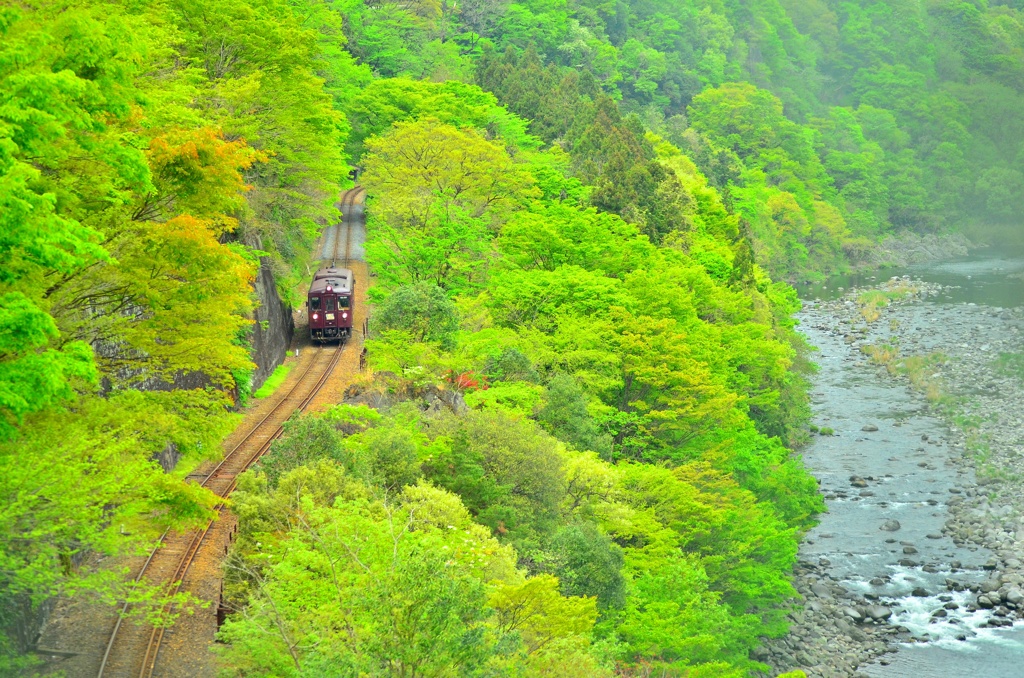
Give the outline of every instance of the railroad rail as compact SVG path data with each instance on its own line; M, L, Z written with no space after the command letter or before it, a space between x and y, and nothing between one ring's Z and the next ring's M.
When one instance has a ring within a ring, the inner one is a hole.
M210 489L224 500L235 489L238 476L253 465L283 433L282 425L293 412L305 410L330 377L345 348L344 343L332 350L318 347L313 357L290 389L257 424L250 429L246 434L203 479L199 484ZM172 560L176 554L164 548L170 531L164 531L157 546L149 555L134 581L141 581L144 575L158 569L170 570L171 575L162 577L169 587L167 592L172 595L181 591L190 568L216 521L212 519L203 529L182 535L174 535L181 549L173 563L159 562L165 552ZM153 675L165 631L165 627L153 627L150 632L143 661L137 675L141 678L149 678ZM124 617L131 604L125 602L108 641L98 673L98 678L103 678L111 665L110 660L121 633ZM215 509L219 513L225 505L222 500ZM120 667L117 675L127 675L124 667ZM269 422L269 436L266 429Z
M206 473L190 474L186 479L209 489L221 498L215 509L219 515L225 507L225 500L236 487L238 476L253 465L283 433L282 425L293 412L306 410L329 379L346 349L346 343L333 348L319 346L285 395L227 451L222 460ZM125 627L123 622L132 605L126 601L121 608L106 645L97 676L135 676L151 678L155 671L166 631L166 627ZM153 582L164 582L166 594L173 595L183 591L191 569L215 525L216 520L210 520L203 528L183 533L164 532L142 565L134 580L139 583L145 578ZM333 264L341 259L348 266L352 255L353 211L365 189L357 187L344 192L339 205L343 217L327 234L321 257L325 260L330 253ZM168 606L165 611L172 611L174 607Z
M292 413L304 411L330 378L346 347L344 343L334 348L319 346L288 392L226 453L221 461L204 475L188 476L224 500L236 487L238 477L268 451L272 443L284 433L282 426ZM190 568L200 553L216 521L211 519L206 526L191 533L173 534L168 531L161 535L158 545L147 557L135 578L135 583L145 579L166 582L168 594L173 595L183 590ZM134 659L141 653L142 640L135 637L125 637L124 620L131 603L125 602L122 606L116 623L104 650L97 677L135 675L141 678L150 678L154 675L166 629L155 627L148 632L140 666ZM351 256L350 218L345 208L351 209L364 189L354 187L342 196L343 220L335 226L334 257L344 254L346 264ZM222 500L215 508L218 513L225 507ZM343 229L345 243L341 243Z
M347 266L351 258L352 227L351 212L355 208L357 198L367 190L362 187L357 187L345 192L342 198L340 207L343 217L341 221L334 226L335 231L333 241L333 252L331 258L331 265L335 266L339 260L339 254L343 253L342 262ZM340 243L344 238L344 246Z

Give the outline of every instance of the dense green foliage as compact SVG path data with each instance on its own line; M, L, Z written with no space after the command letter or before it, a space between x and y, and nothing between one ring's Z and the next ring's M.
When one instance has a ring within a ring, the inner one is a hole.
M352 17L347 32L353 52L379 76L475 81L530 123L530 131L547 142L556 142L573 157L573 173L594 186L593 205L616 212L645 232L657 234L675 219L676 196L666 191L650 150L630 139L624 128L649 129L678 145L724 195L729 209L740 215L760 262L776 276L799 277L834 269L860 257L877 237L896 228L927 232L976 224L1018 223L1024 168L1021 164L1024 122L1024 16L1014 3L971 3L943 0L921 5L892 1L848 3L831 0L768 0L754 4L664 0L622 1L476 0L451 5L423 0L409 3L343 4ZM366 128L355 122L355 142L381 128L378 122ZM602 97L616 101L625 121ZM465 116L456 122L480 123Z
M339 407L323 415L296 419L255 473L246 475L235 500L242 528L228 564L228 601L241 609L221 631L223 661L234 675L412 675L413 667L427 675L565 675L572 676L635 675L657 665L673 675L738 676L756 665L747 656L760 634L782 631L783 603L793 594L788 575L795 556L794 529L774 507L705 462L689 462L672 469L627 461L614 464L566 446L532 422L496 407L463 415L423 415L407 404L384 416L365 408Z
M760 636L784 632L797 540L821 506L815 484L792 453L806 416L804 348L791 318L799 302L782 281L841 269L895 228L933 233L963 222L1013 224L1024 183L1024 18L1015 4L792 1L723 4L670 0L380 0L168 0L39 2L0 7L0 502L0 673L26 662L32 614L56 594L155 601L154 591L124 584L121 572L81 567L86 554L124 555L145 548L162 528L205 521L212 499L179 477L215 451L229 425L231 398L248 392L251 282L260 258L275 268L286 294L306 272L314 238L331 217L351 159L365 168L370 214L367 258L377 274L370 365L386 377L385 412L345 407L294 421L272 452L239 486L240 539L230 559L229 599L240 608L221 632L223 671L239 675L739 676L759 667L749 657ZM461 415L415 406L423 395L469 406ZM175 474L164 474L154 456L170 448L184 456Z
M167 526L193 525L208 518L212 498L179 476L219 449L220 440L234 421L227 410L233 390L247 390L251 365L246 347L253 278L261 249L282 272L300 263L327 217L346 171L342 151L348 131L318 70L323 62L319 39L338 32L339 16L327 13L319 32L300 22L286 2L47 2L0 7L0 504L0 673L5 674L34 640L33 611L53 595L87 593L152 600L152 591L128 589L119 572L79 569L86 555L135 553ZM185 457L175 476L164 473L155 457L168 448Z
M798 305L790 287L772 282L756 264L739 222L694 163L674 145L622 118L612 99L598 95L572 155L525 132L526 124L503 110L494 97L468 85L396 79L375 81L354 107L353 128L378 132L359 141L369 198L368 261L377 270L370 361L399 402L383 412L347 407L294 421L237 496L241 532L229 566L229 598L238 612L222 630L222 663L233 675L315 675L329 664L343 675L642 675L655 668L669 675L740 676L759 666L748 657L763 635L781 634L794 592L789 580L799 535L821 507L815 483L786 446L798 440L805 415L800 341L790 316ZM465 414L422 413L415 403L423 393L461 395L470 409ZM415 516L443 511L448 525L436 535ZM383 643L382 635L405 638L418 651L404 654ZM627 191L601 169L616 164L634 183ZM420 540L449 555L441 569ZM618 127L614 138L599 131L606 122Z

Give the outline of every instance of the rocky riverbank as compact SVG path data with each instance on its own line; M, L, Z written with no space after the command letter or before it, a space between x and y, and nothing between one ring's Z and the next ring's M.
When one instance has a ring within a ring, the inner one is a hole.
M877 247L867 252L858 264L858 268L871 269L883 267L901 267L944 260L965 255L971 250L979 247L960 233L936 234L919 234L908 231L888 235Z
M940 529L913 537L893 519L879 523L875 538L886 545L891 561L884 570L860 578L833 566L828 558L816 557L809 545L832 534L808 535L795 581L805 602L803 611L792 614L793 628L787 636L767 643L760 658L780 671L802 668L810 676L855 676L866 664L885 665L901 643L927 642L942 638L952 642L969 642L973 636L1024 618L1024 488L1019 480L1024 477L1024 363L1009 357L1024 351L1024 313L1019 309L1007 310L969 304L938 305L926 301L942 292L940 286L896 278L875 289L848 290L839 300L809 303L800 319L830 345L850 371L865 380L905 387L906 409L936 415L942 423L921 434L918 446L901 454L913 458L923 475L933 471L950 483L944 492L931 489L926 500L916 502L914 516L930 512ZM876 493L896 497L924 490L899 486L914 482L914 471L901 478L867 469L860 474L830 478L822 485L830 508L859 501L885 506ZM884 444L912 415L898 415L880 426L866 422L860 431L843 431L842 446ZM844 554L866 559L865 553Z

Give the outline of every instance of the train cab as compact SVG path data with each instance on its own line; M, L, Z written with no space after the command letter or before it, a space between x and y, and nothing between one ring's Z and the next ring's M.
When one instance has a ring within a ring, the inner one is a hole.
M355 279L352 270L333 266L319 269L315 274L307 295L307 308L311 340L320 342L346 339L351 335L354 313Z

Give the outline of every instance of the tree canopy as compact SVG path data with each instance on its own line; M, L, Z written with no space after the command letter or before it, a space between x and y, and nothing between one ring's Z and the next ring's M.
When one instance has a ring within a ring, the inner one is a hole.
M367 262L375 274L368 358L387 408L343 407L293 421L259 466L239 480L240 538L229 559L227 592L236 610L221 632L220 667L226 675L741 676L764 668L750 658L761 637L783 634L794 593L789 580L798 542L823 504L796 451L806 435L808 351L791 317L800 305L788 281L820 277L858 263L887 233L1016 224L1024 181L1024 19L1015 4L763 0L755 5L690 1L402 0L42 1L0 8L0 500L0 673L30 665L30 649L11 629L61 595L157 600L113 573L81 566L85 554L122 555L147 547L165 527L186 527L209 519L212 497L180 478L217 452L252 376L249 342L257 267L273 270L284 298L294 298L353 163L368 191ZM156 460L169 451L182 460L168 473Z

